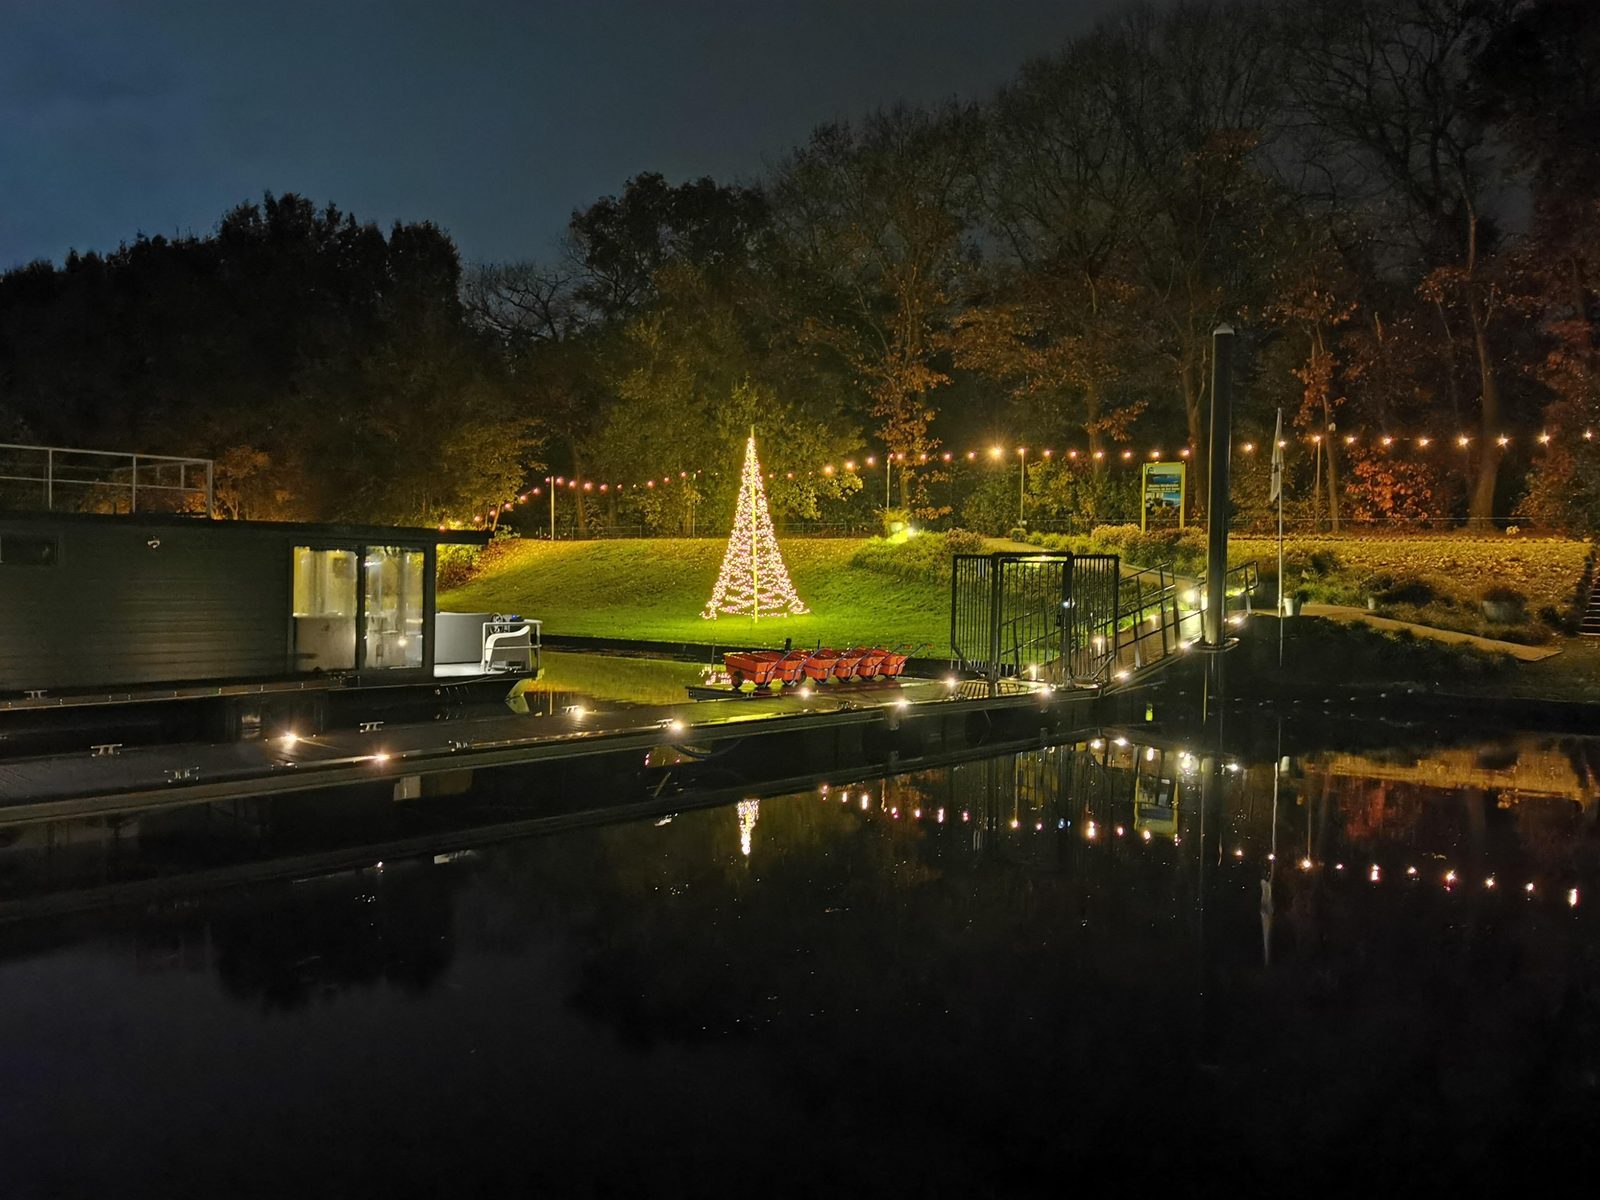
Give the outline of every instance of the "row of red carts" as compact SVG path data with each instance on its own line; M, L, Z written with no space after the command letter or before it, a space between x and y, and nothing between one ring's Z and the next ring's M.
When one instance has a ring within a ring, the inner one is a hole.
M748 682L758 688L781 687L806 682L819 683L896 679L903 673L907 661L916 651L917 647L906 645L894 649L859 647L846 650L819 648L815 650L729 652L724 655L724 663L732 686L736 691Z

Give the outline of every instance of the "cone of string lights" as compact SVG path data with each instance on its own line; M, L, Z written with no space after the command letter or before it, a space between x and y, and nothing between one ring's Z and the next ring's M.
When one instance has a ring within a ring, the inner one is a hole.
M801 614L808 611L795 591L779 551L768 509L753 428L748 441L732 531L715 588L701 615L707 619L715 619L721 614L752 617Z

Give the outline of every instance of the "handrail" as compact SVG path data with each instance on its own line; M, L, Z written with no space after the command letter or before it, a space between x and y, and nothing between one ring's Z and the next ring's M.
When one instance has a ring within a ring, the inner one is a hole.
M10 469L22 470L6 462L7 473L0 474L0 482L41 485L44 512L58 509L57 489L76 488L126 490L129 514L139 511L139 493L174 492L204 499L206 518L214 518L214 461L210 459L29 444L0 443L0 458L16 453L43 455L42 474L11 474ZM178 484L147 480L140 481L141 467L152 473L174 466L178 467ZM189 470L203 471L204 484L189 484ZM71 461L83 458L114 461L91 464Z

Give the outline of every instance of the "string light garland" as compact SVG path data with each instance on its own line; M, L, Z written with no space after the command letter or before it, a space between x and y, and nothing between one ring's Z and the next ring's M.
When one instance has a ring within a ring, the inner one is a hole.
M1054 463L1119 465L1162 460L1169 453L1162 448L1064 449L1046 448L1039 451L993 445L982 450L946 451L932 453L868 455L860 460L851 459L804 472L806 478L854 475L882 464L951 466L972 463L997 464L1019 456ZM558 492L612 495L629 491L665 489L707 472L682 470L629 483L557 476L489 509L505 512L545 495L545 485ZM1463 433L1447 438L1425 434L1350 434L1327 436L1314 434L1282 439L1283 448L1298 444L1310 449L1326 441L1349 449L1361 444L1384 450L1413 448L1422 452L1440 444L1468 452L1483 443L1481 435ZM1547 431L1532 435L1498 434L1490 440L1502 451L1523 443L1547 450L1558 440ZM1236 452L1248 457L1271 447L1270 438L1263 441L1245 440L1235 443ZM1593 444L1597 439L1596 430L1586 429L1566 440ZM798 479L799 471L765 472L765 480ZM1193 459L1193 447L1182 446L1171 452L1177 459ZM484 525L487 517L480 513L473 520Z
M716 619L721 613L760 620L764 609L768 615L801 615L808 611L796 593L782 559L768 509L753 429L747 443L739 496L729 542L714 590L701 615L706 619Z

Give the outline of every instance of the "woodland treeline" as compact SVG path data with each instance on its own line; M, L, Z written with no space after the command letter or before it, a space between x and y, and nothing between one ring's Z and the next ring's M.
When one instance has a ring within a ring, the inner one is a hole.
M1600 524L1600 7L1584 0L1298 0L1282 3L1194 2L1129 8L1038 60L985 103L893 107L819 129L755 180L673 183L647 172L574 214L564 246L539 261L463 265L447 234L428 223L380 229L292 194L238 207L204 238L141 238L115 251L20 267L0 278L0 437L215 456L227 510L238 515L543 522L543 508L499 509L552 474L634 486L561 493L579 527L630 520L664 533L726 520L747 428L758 425L774 511L790 521L894 509L993 530L1015 522L1019 475L943 455L993 443L1060 449L1026 476L1029 521L1092 524L1133 510L1125 450L1190 448L1191 496L1203 497L1211 329L1224 320L1239 329L1236 442L1270 437L1275 408L1286 408L1292 513L1336 520L1499 519L1587 531ZM1234 496L1244 515L1265 505L1266 469L1240 465ZM890 453L895 475L825 474L819 465Z

